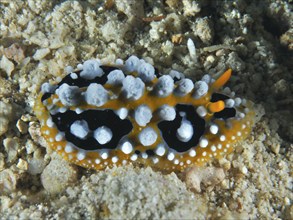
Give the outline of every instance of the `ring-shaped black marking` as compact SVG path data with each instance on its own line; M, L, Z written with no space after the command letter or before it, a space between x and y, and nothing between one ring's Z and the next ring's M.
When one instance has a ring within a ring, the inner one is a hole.
M72 143L78 147L85 150L113 149L115 149L122 137L126 135L131 131L133 127L131 123L128 119L121 120L112 110L107 109L105 110L89 110L85 111L80 114L75 113L75 111L68 111L64 113L58 113L54 115L51 115L53 121L57 127L59 131L65 132L65 136L66 140ZM106 126L111 129L113 136L111 140L107 143L103 145L99 144L93 136L91 135L87 138L83 140L73 135L70 131L70 126L77 120L84 120L88 123L89 129L93 131L101 126Z
M185 152L194 147L198 145L200 138L204 133L205 129L205 120L200 117L196 112L194 107L190 105L177 104L175 108L176 108L176 118L172 121L162 121L158 123L158 126L162 134L163 138L169 147L177 151L178 152ZM186 114L186 119L192 123L194 133L191 139L187 142L183 142L178 139L176 133L181 124L182 118L179 113L181 112L185 112Z

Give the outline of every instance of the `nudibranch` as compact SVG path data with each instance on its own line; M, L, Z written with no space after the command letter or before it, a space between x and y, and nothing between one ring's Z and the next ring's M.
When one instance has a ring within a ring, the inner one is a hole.
M104 64L99 60L90 60L78 65L76 69L68 67L66 76L55 84L45 83L41 86L41 93L36 101L34 110L41 123L41 131L49 146L67 160L81 166L99 170L108 167L124 165L131 163L136 163L154 167L156 169L167 171L180 171L190 166L201 165L214 158L220 158L231 152L235 144L249 135L254 121L254 113L251 102L238 97L228 87L222 88L232 75L230 68L215 80L209 75L204 75L201 80L194 83L179 72L172 70L169 74L161 75L150 63L131 55L125 62L119 59L113 64Z

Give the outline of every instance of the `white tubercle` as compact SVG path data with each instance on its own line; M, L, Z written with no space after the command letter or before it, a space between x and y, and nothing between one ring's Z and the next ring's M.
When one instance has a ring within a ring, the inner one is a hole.
M156 149L155 152L158 156L163 156L165 154L166 150L164 144L159 144Z
M89 128L87 122L84 120L78 120L74 122L70 127L70 132L75 136L81 139L85 139L87 136L89 132Z
M145 88L145 84L143 82L140 78L136 78L130 75L128 75L122 82L123 87L122 88L126 96L126 98L131 99L138 100L144 93Z
M88 87L85 93L85 98L86 102L90 105L94 105L99 107L105 104L108 100L108 91L100 84L95 83L91 83Z
M217 125L213 124L210 126L210 132L213 134L217 134L219 129L219 127Z
M149 127L145 128L139 133L138 138L140 142L143 146L149 146L155 143L157 139L157 134L153 128Z
M100 155L101 157L101 158L105 160L106 159L109 157L109 153L105 151L103 153L102 151Z
M107 76L107 84L116 85L121 85L125 77L124 73L120 70L116 69L118 70L114 70L110 72Z
M208 140L206 138L202 138L199 143L199 146L202 148L206 148L208 145Z
M238 97L234 99L235 103L235 106L238 106L236 107L240 106L242 101L241 98Z
M129 154L133 151L133 147L131 143L128 141L124 141L121 145L121 149L124 154Z
M173 92L174 86L174 81L171 76L167 75L162 75L158 80L157 84L155 86L154 90L155 90L157 95L161 97L165 97L169 95Z
M81 161L81 160L85 159L86 155L86 152L84 151L79 151L77 154L77 159Z
M129 72L132 72L137 71L137 67L140 62L139 58L133 55L129 57L125 62L125 70Z
M130 160L135 161L139 158L138 157L137 154L133 154L132 156L131 154Z
M194 85L194 90L193 97L196 99L198 99L205 95L208 91L208 87L209 88L207 83L204 81L197 81Z
M63 134L62 133L58 133L55 137L55 140L58 141L64 140L63 139Z
M138 67L138 76L143 80L141 81L148 82L152 81L155 77L155 71L154 67L150 64L145 62L144 60L140 60L140 65Z
M82 71L80 72L80 76L85 79L90 80L91 80L97 77L101 77L102 76L104 72L103 71L100 67L101 63L99 61L95 60L88 60L83 63Z
M207 111L205 107L203 106L199 106L196 110L196 111L199 116L203 118L204 117L207 115Z
M74 70L75 69L71 66L66 66L64 69L67 74L72 73Z
M150 108L146 105L140 105L135 111L134 115L135 121L136 121L138 125L142 126L146 126L150 121L152 117L152 112Z
M162 106L161 106L160 110L159 108L158 114L160 118L160 119L168 121L172 121L174 120L176 116L176 112L174 108L175 107L170 106L166 104Z
M228 87L226 87L223 89L223 93L227 95L230 95L231 91L232 90Z
M115 157L111 157L113 158L111 159L113 163L117 163L118 161L118 157L117 156L113 156Z
M78 76L77 74L73 72L74 73L70 73L70 77L75 80L76 78L77 80Z
M107 143L110 142L113 136L113 134L110 128L109 128L105 126L100 126L102 127L99 127L95 130L93 135L94 137L98 142L98 143L102 145Z
M115 64L118 65L123 65L124 64L124 60L123 60L119 58L115 60Z
M196 152L194 149L190 150L189 155L189 156L194 157L196 156Z
M55 91L63 105L66 106L77 106L81 101L81 97L82 99L80 88L76 86L69 86L68 84L64 83Z
M181 122L181 124L179 128L177 130L176 135L179 140L183 142L187 142L192 138L194 131L193 132L193 127L190 121L187 120L183 118Z
M115 112L119 117L121 120L127 119L126 118L128 115L128 109L123 107L115 111Z
M226 139L225 135L221 135L220 137L220 141L222 141L222 142L226 140Z
M54 126L54 122L53 122L51 117L49 117L46 122L46 125L51 128Z
M175 93L180 96L183 96L189 93L193 90L194 86L193 82L192 81L192 80L185 78L183 79L182 79L176 83L177 85L176 90L175 88Z
M65 150L66 153L70 153L73 152L74 148L72 144L68 143L67 143L64 150Z
M225 107L230 108L234 107L235 103L236 102L232 99L226 99L225 102Z
M171 161L175 158L175 156L173 152L169 152L167 156L167 159Z
M202 77L201 81L203 81L207 83L207 84L211 83L212 79L212 77L210 75L206 74Z
M172 78L174 80L180 80L185 78L184 74L178 71L174 70L170 70L169 74Z
M46 93L54 93L57 87L57 85L50 85L52 84L45 82L47 83L43 83L41 87L41 91L43 94Z

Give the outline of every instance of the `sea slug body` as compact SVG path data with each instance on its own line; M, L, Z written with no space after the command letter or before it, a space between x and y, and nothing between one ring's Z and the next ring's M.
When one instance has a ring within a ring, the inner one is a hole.
M111 65L106 65L97 60L89 60L79 65L77 71L72 71L58 83L54 84L44 83L41 88L41 93L36 101L34 109L37 116L41 123L41 131L49 146L67 160L84 167L100 170L109 167L136 163L154 167L159 170L172 171L179 171L191 166L201 165L214 158L220 158L231 152L235 144L249 135L254 122L254 114L251 102L237 97L228 87L221 89L231 76L230 68L215 80L209 75L205 75L201 80L194 83L175 71L166 75L160 75L154 67L145 61L134 56L130 56L125 62Z

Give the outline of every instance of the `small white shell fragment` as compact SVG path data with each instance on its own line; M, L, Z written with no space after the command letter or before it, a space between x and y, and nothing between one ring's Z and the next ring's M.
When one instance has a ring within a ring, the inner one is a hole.
M197 58L196 49L195 45L192 39L189 38L187 41L187 47L191 58L196 62L197 62Z
M3 69L9 77L10 75L11 77L11 74L15 67L14 63L9 60L5 55L2 55L2 57L0 61L0 69Z

